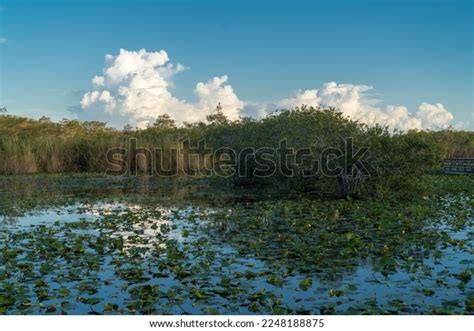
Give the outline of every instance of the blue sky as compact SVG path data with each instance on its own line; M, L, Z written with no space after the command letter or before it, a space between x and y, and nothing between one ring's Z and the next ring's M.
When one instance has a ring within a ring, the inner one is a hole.
M0 80L0 104L8 107L10 113L35 117L46 115L55 119L76 116L67 110L79 104L85 93L91 89L91 78L102 73L105 54L118 55L120 48L133 52L145 48L149 53L165 49L171 63L180 63L188 69L173 76L170 88L175 98L196 102L195 84L226 75L237 97L246 102L280 104L276 101L289 97L301 90L321 89L326 82L374 86L366 93L369 98L384 100L377 106L386 111L386 105L403 105L416 114L421 103L440 104L454 116L452 124L473 130L473 6L471 1L211 1L17 1L0 1Z

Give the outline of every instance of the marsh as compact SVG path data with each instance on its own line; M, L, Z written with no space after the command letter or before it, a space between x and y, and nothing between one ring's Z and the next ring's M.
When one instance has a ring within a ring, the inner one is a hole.
M472 211L474 205L472 177L435 175L430 179L439 183L436 195L405 203L395 201L335 199L281 196L263 188L233 188L210 179L170 180L147 178L117 178L89 175L38 175L1 177L0 182L0 312L4 314L358 314L427 314L472 313L474 308L473 253L474 233Z

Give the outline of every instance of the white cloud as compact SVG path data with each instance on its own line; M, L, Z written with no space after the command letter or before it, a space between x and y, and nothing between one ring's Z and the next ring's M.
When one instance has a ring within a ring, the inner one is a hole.
M309 106L317 107L321 104L321 100L318 94L318 90L314 89L312 90L298 91L295 95L281 100L277 104L279 108L289 109L303 104Z
M201 111L204 113L212 113L215 109L217 104L220 102L223 111L231 120L235 120L239 118L240 112L244 106L244 102L239 99L231 86L226 84L229 78L225 75L221 77L215 77L211 79L206 83L200 82L195 86L195 93L198 98L199 102L196 106Z
M402 130L417 129L422 129L422 124L420 119L411 115L411 114L405 106L387 106L386 112L381 111L379 114L379 122L392 128L397 128Z
M105 120L115 126L121 126L128 122L139 127L143 127L155 120L157 116L168 113L180 123L205 120L206 116L214 111L218 103L222 105L224 113L231 119L238 119L239 109L243 107L244 103L238 99L231 86L227 84L228 76L215 77L207 82L199 82L195 88L195 93L198 99L196 103L189 103L173 96L170 90L172 85L170 79L176 74L186 69L180 64L170 64L166 51L148 52L144 49L135 52L121 49L117 56L106 55L106 65L101 76L95 76L92 80L93 90L84 94L81 101L81 106L84 114L93 112L95 116L101 120Z
M88 108L93 105L98 103L103 105L105 112L111 115L116 105L115 98L111 95L109 91L105 90L100 92L99 91L95 91L87 93L82 97L81 104L82 108Z
M95 87L103 86L105 81L105 80L104 76L94 76L92 80L92 85Z
M377 105L381 102L370 95L373 87L365 85L341 84L330 82L323 85L321 89L300 90L292 96L270 103L244 101L239 98L230 84L226 75L211 78L206 82L198 82L193 90L197 100L190 102L179 99L172 94L172 77L186 69L183 65L170 63L168 55L165 51L149 52L144 49L137 51L129 51L121 49L118 55L106 55L102 75L92 77L92 90L84 94L80 103L83 111L78 114L83 119L93 119L106 121L110 124L118 127L128 123L140 127L144 127L164 113L170 114L178 123L205 120L206 116L215 111L216 106L220 102L224 113L233 121L242 116L263 117L270 112L282 108L292 108L303 104L311 106L333 106L351 118L371 125L377 123L404 130L413 129L442 129L449 125L453 118L452 114L446 110L442 104L422 103L416 115L412 115L404 105L390 105L383 109Z
M132 79L136 76L156 76L156 72L155 68L163 65L168 62L168 54L163 50L156 52L148 52L144 49L142 49L137 52L120 49L119 55L115 56L108 54L105 56L106 60L107 68L105 68L104 73L105 78L110 85Z
M431 104L424 102L419 106L419 110L416 115L421 119L423 127L433 129L443 129L447 128L453 119L453 115L445 109L443 105L439 103L435 104Z
M3 44L7 42L8 40L8 39L4 37L0 37L0 44Z
M322 89L318 90L314 89L302 91L299 91L292 97L280 100L277 105L283 108L290 108L304 104L312 106L318 105L335 107L343 113L353 119L372 125L376 123L403 130L418 129L441 129L447 127L453 118L452 114L445 109L442 104L431 105L425 102L420 105L419 110L416 115L412 115L405 106L399 105L390 105L383 109L376 105L381 101L373 98L367 93L373 90L373 87L365 85L339 84L334 82L330 82L323 85Z
M243 107L240 112L240 116L243 117L261 118L265 117L268 113L277 109L281 108L283 107L279 107L275 104L273 104L258 102L245 102L244 106Z

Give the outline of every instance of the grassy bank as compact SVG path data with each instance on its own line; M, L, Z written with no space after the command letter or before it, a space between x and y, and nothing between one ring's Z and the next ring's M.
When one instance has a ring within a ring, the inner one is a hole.
M155 164L177 176L187 176L193 171L199 175L217 175L211 169L219 168L218 175L230 178L235 185L267 184L284 191L313 192L328 196L384 196L402 193L420 194L428 189L423 175L439 167L443 158L474 156L474 133L450 130L434 132L392 132L382 127L370 127L346 118L333 109L319 109L302 107L291 110L282 110L260 120L246 118L232 122L219 112L208 118L208 122L192 123L177 127L172 119L161 115L153 126L141 130L129 128L118 130L107 127L105 123L68 120L56 123L46 119L35 120L5 115L0 116L0 175L51 173L105 173L113 168L117 174L157 174ZM314 165L316 160L329 169L340 168L342 172L328 175L322 171L306 174ZM362 158L364 169L358 164L351 164L350 155L362 149L367 149ZM110 160L110 149L119 150L118 159ZM331 149L339 151L335 158L326 152ZM347 138L351 139L351 149L347 150ZM219 167L223 164L230 165L223 170Z

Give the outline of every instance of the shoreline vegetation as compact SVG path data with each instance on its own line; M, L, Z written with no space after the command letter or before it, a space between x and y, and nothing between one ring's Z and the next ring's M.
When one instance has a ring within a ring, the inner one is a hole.
M370 127L350 120L335 111L303 107L279 112L259 121L248 119L230 123L218 110L207 122L177 127L169 116L162 116L151 128L116 130L96 122L34 120L12 116L0 116L0 215L3 219L0 239L0 314L472 314L474 310L473 248L472 244L474 175L443 175L440 167L445 157L473 156L474 133L449 130L434 132L392 132L382 127ZM216 176L198 172L194 177L178 159L157 157L168 166L179 170L176 176L148 176L154 159L142 150L157 148L165 150L181 149L178 155L189 154L192 149L205 157L190 165L199 169L202 162L214 165L224 162L226 172ZM107 175L107 149L123 147L121 163L130 168L125 175ZM318 172L312 176L302 176L316 159L342 171L337 173ZM234 163L206 150L224 148L236 151ZM263 160L275 170L258 177ZM294 149L294 158L282 158L281 149ZM309 151L310 157L297 159L298 151ZM355 161L349 157L362 149L366 151ZM249 147L255 150L251 155L240 153ZM235 175L243 164L245 168L241 176ZM325 154L328 148L336 157Z
M113 168L116 174L156 175L155 166L158 159L160 168L171 172L173 177L185 177L192 173L197 177L208 176L204 169L226 166L220 176L229 179L234 186L269 185L280 191L317 192L323 196L375 197L396 196L403 198L429 193L430 185L423 175L440 169L443 159L454 157L472 157L474 153L474 132L448 129L443 131L390 131L387 127L371 126L351 120L332 108L326 109L301 106L292 110L280 110L260 120L245 118L229 122L218 106L214 115L209 115L206 122L186 123L178 127L172 118L165 113L146 129L134 129L128 126L121 130L111 128L101 122L83 122L65 119L57 124L46 118L36 120L3 114L0 118L0 175L55 173L90 173L109 174ZM329 169L342 169L340 173L316 173L306 177L306 171L312 168L315 160ZM121 151L116 163L111 163L110 151L115 149ZM352 164L350 156L363 149L363 157ZM350 150L346 149L348 137L351 143ZM325 151L336 150L336 157ZM231 156L222 150L235 152ZM249 149L253 150L253 154L244 153ZM277 152L268 155L268 150ZM285 155L280 151L290 151ZM191 150L194 157L189 157ZM268 165L274 166L269 171Z

